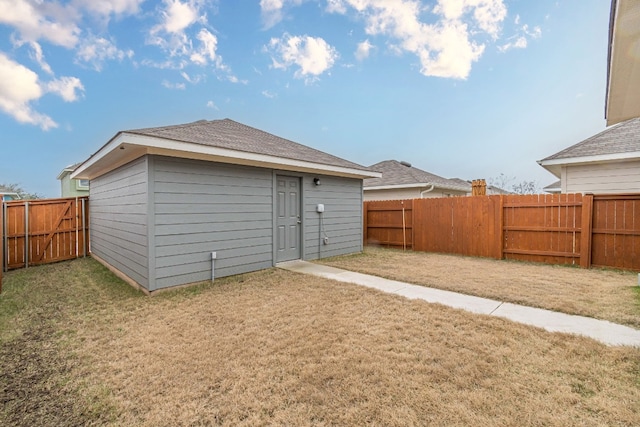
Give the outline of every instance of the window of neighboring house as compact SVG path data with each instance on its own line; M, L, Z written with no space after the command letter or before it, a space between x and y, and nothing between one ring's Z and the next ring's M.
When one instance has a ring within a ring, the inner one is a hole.
M76 185L78 189L88 189L89 187L89 180L85 179L79 179L81 180L76 180Z

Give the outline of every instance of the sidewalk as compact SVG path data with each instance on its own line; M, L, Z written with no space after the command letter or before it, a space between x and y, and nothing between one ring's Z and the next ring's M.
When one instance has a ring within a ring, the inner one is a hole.
M406 283L321 265L299 260L277 263L277 267L290 271L317 276L337 281L356 284L413 299L420 299L432 303L437 303L451 307L465 310L474 313L501 317L517 322L542 328L551 332L561 332L586 336L608 345L620 345L640 347L640 331L630 327L592 318L573 315L508 303L436 289Z

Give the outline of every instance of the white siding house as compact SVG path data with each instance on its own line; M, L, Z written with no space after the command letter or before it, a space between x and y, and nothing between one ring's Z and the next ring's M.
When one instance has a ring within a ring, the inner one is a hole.
M465 181L454 179L447 179L412 166L410 163L393 160L388 160L371 165L369 169L383 173L381 177L364 179L364 201L381 200L393 200L461 196L465 196L471 193L471 184Z
M537 162L543 167L560 179L560 186L553 185L552 189L559 188L561 193L584 193L605 194L640 193L640 117L611 127L600 133Z
M130 282L150 292L165 288L268 268L279 262L298 259L314 259L362 251L362 179L381 175L362 166L230 120L226 119L120 132L96 153L76 169L73 178L91 179L89 211L92 255Z

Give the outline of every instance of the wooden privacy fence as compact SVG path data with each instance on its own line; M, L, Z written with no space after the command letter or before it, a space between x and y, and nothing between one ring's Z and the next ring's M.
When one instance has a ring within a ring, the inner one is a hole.
M608 267L640 271L640 194L626 195L601 195L560 194L556 195L505 195L364 202L364 243L423 251L559 264L573 264L587 268L591 266Z
M0 234L3 271L71 259L87 255L89 238L88 223L88 198L84 197L74 198L31 200L25 200L2 202L2 226Z

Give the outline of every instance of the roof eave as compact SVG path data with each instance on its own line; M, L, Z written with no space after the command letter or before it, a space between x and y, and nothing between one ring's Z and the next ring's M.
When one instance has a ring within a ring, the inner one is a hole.
M607 76L605 102L605 116L608 126L636 117L640 117L640 56L629 54L635 50L640 42L640 33L635 30L640 27L640 9L636 1L628 0L613 0L611 8L607 65Z
M363 186L363 191L384 190L404 189L409 188L426 188L434 186L434 188L438 188L446 190L464 192L470 192L472 188L466 189L460 188L458 187L448 186L430 182L423 183L403 184L386 185L372 186Z
M420 188L429 187L433 184L429 183L415 183L411 184L397 184L389 185L367 186L362 187L365 191L370 190L388 190L408 188Z
M252 153L198 144L124 132L120 132L72 173L71 178L78 179L93 179L145 155L155 155L202 160L233 164L280 169L290 171L305 172L361 179L370 178L381 178L381 173L371 171L285 158L268 155Z
M616 153L602 155L598 155L577 157L573 157L550 159L544 159L536 162L541 166L560 178L561 166L600 163L609 163L619 161L630 161L640 159L640 151L634 151L636 152Z

